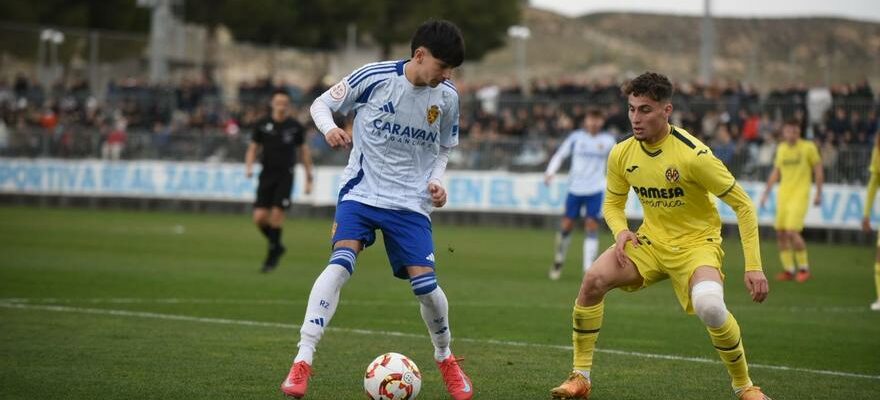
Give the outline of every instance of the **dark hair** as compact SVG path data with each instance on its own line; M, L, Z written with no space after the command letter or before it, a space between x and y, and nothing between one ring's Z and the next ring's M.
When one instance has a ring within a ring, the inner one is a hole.
M412 54L414 57L416 49L423 46L435 57L441 60L452 67L457 67L462 64L464 57L465 47L463 38L460 29L453 23L446 20L429 20L422 24L413 35L411 42L411 48Z
M632 95L637 96L646 96L658 102L671 100L674 90L673 85L665 75L652 72L645 72L634 79L624 84L621 89L626 96Z
M287 91L282 88L277 88L272 91L272 92L270 96L270 99L274 98L277 95L282 95L287 96L288 100L292 100L290 95Z
M589 117L601 118L604 119L605 115L604 111L600 108L596 107L589 107L586 112L586 116Z
M801 127L801 121L795 118L788 118L783 122L783 126L784 125L796 126L799 130Z

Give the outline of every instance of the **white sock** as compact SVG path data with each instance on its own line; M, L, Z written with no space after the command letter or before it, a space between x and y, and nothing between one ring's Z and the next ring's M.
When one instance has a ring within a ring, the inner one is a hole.
M597 235L592 235L588 233L586 238L584 239L583 250L583 271L586 272L590 267L595 260L598 249L599 243Z
M555 249L555 253L554 262L560 264L564 262L571 240L571 232L566 233L560 232L556 233Z
M341 252L338 248L331 257L331 262L319 276L316 280L310 292L304 319L300 332L299 350L294 362L304 361L311 365L316 347L335 312L339 299L341 289L351 276L350 270L353 270L355 254L353 250L347 249Z
M452 354L450 349L451 335L448 323L448 304L447 297L439 286L427 294L417 295L420 305L420 309L422 317L428 329L433 344L435 348L435 360L439 362L444 360Z

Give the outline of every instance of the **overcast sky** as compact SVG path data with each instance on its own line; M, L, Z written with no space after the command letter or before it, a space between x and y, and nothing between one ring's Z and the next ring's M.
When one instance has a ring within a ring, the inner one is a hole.
M759 0L711 0L713 14L720 16L755 17L829 16L843 17L880 22L880 0L783 0L779 1ZM704 0L677 0L669 1L647 0L529 0L533 6L551 10L571 16L603 11L633 11L667 13L695 15L702 14Z

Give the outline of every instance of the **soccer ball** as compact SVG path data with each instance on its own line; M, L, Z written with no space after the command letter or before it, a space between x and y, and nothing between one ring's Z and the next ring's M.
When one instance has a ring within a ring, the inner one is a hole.
M401 354L391 352L379 356L368 365L364 378L364 388L369 398L375 400L414 400L420 391L421 383L421 372L415 363L407 357Z

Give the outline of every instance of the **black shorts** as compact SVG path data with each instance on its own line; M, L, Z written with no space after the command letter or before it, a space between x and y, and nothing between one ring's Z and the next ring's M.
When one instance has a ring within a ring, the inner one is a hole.
M263 170L259 176L259 184L256 193L256 200L253 207L260 208L265 208L278 207L286 209L290 206L291 193L293 186L293 175L290 171L284 170Z

